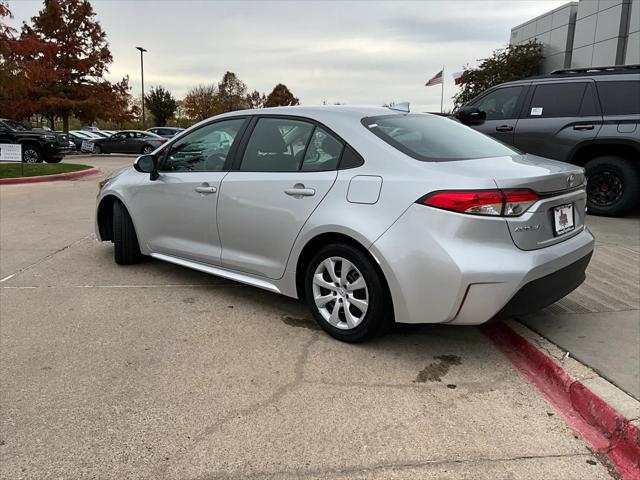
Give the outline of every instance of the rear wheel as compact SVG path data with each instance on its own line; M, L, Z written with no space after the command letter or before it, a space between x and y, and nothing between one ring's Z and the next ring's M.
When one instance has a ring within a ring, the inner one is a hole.
M602 156L590 160L585 166L587 176L588 212L596 215L611 216L619 216L637 206L640 199L640 171L638 167L626 159L614 156Z
M144 154L148 154L152 153L154 149L152 146L146 145L143 148L142 153Z
M113 232L114 254L115 262L121 265L125 265L137 263L141 261L143 257L140 250L134 226L130 216L124 205L120 201L115 201L113 207Z
M25 163L40 163L44 160L40 151L37 147L31 145L27 145L23 146L22 157L22 161Z
M328 333L336 339L347 342L360 342L371 338L382 332L387 322L387 295L380 275L368 257L355 247L345 244L330 244L320 250L311 260L307 267L305 278L305 295L307 303L319 325Z

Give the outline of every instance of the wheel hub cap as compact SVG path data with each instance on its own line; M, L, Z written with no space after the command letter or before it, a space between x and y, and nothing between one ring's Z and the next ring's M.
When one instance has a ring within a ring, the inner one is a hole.
M367 312L369 299L367 286L364 278L359 270L349 261L341 257L330 257L319 264L314 273L312 286L314 299L317 308L323 319L333 326L343 330L349 330L358 326L364 318Z

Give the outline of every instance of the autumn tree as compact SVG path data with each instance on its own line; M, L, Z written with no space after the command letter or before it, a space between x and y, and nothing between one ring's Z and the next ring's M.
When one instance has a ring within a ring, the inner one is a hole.
M168 119L172 118L177 108L177 102L170 92L161 86L154 87L151 87L149 94L145 95L146 106L153 115L158 126L165 126Z
M506 82L520 79L539 74L543 58L543 46L534 40L521 45L510 45L502 49L495 50L489 58L479 60L480 64L476 68L465 67L462 79L461 91L454 98L454 103L457 108L475 97L492 86Z
M36 59L41 62L39 73L47 72L34 80L33 86L39 90L39 94L36 108L42 113L54 114L62 118L64 131L68 131L69 117L73 114L86 121L98 116L102 117L106 106L121 103L119 97L129 90L127 78L114 85L103 78L112 60L105 34L100 25L95 19L95 14L89 0L44 0L44 7L32 20L32 25L24 24L19 39L25 41L31 38L46 47L44 55L37 50L22 53L23 60Z
M227 71L218 85L218 90L216 98L219 113L223 113L247 108L247 85L237 77L235 73Z
M299 105L299 100L291 92L286 85L279 83L274 88L271 93L267 97L263 107L289 106Z
M253 109L262 108L266 101L266 96L262 93L255 90L250 93L246 95L245 102L246 106L245 108Z
M215 85L201 85L190 89L184 98L182 107L186 116L190 119L200 121L215 115L219 113L217 101L217 90Z

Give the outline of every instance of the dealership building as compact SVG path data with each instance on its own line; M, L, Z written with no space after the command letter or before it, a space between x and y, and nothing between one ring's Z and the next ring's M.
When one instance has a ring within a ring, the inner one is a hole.
M548 73L556 69L635 64L640 64L640 0L581 0L566 4L515 27L511 31L510 45L522 44L535 39L543 45L544 51L543 73Z

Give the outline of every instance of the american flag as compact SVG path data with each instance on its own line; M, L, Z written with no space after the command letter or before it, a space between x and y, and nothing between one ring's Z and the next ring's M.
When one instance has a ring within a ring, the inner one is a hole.
M431 86L444 83L443 82L443 70L441 70L426 83L425 86Z

